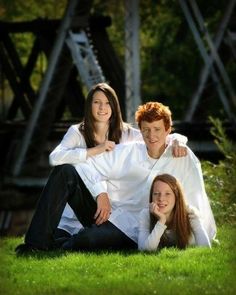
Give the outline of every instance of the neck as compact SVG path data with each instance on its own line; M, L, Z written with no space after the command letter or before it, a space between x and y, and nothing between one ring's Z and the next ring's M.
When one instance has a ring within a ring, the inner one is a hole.
M109 123L100 122L96 122L95 125L95 135L94 133L96 141L100 143L104 142L107 138L108 133L109 129Z
M166 147L164 144L163 146L156 150L148 150L148 154L151 158L158 159L159 159L164 152Z

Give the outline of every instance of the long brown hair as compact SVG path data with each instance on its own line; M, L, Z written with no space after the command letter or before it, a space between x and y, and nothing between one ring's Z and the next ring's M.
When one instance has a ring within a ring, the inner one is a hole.
M85 139L86 144L88 148L96 146L97 143L94 136L95 132L95 124L94 119L92 113L92 105L94 93L98 91L102 91L105 95L109 101L112 113L109 124L108 140L114 141L117 145L120 141L124 124L122 118L120 107L117 95L113 88L106 83L98 83L91 88L87 96L86 102L85 104L84 119L79 128Z
M188 244L191 233L191 227L186 206L183 190L180 184L176 178L171 175L167 174L162 174L156 176L153 181L151 186L149 199L152 203L152 196L155 182L160 181L166 183L170 187L173 192L175 196L175 205L171 214L171 219L167 225L167 229L172 229L176 236L176 245L171 244L167 239L165 234L161 237L160 244L160 248L165 247L172 246L176 246L181 249L185 249ZM155 225L158 220L154 215L150 213L150 232L152 231Z

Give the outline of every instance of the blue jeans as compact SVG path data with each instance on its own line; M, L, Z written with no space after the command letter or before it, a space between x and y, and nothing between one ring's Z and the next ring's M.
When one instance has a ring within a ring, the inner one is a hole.
M56 244L54 236L62 214L66 204L68 202L78 219L85 228L84 230L73 236L65 242L64 249L77 250L88 250L111 249L133 249L138 247L135 243L116 227L108 221L99 226L95 225L94 215L97 209L97 205L92 196L84 184L82 180L73 166L68 164L65 164L60 166L56 166L52 171L46 185L43 190L30 225L25 237L25 243L39 249L51 249L55 248Z

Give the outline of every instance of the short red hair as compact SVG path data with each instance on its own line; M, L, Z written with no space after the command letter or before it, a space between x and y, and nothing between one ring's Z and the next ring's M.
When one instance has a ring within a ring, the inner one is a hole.
M168 106L163 105L162 103L156 102L147 102L146 104L139 106L135 114L135 119L138 124L139 128L141 128L141 123L142 121L146 121L150 123L163 119L166 131L167 130L172 127L172 121L171 112Z

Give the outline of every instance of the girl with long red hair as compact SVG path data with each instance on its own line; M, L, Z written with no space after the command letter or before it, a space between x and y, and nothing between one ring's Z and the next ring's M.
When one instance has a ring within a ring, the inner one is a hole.
M150 191L150 200L149 209L143 209L140 214L140 222L138 244L139 249L142 250L154 251L166 247L174 246L180 249L184 249L189 245L193 245L211 247L210 241L201 221L200 216L196 208L192 207L186 205L182 187L175 177L168 174L162 174L155 177L152 183Z

